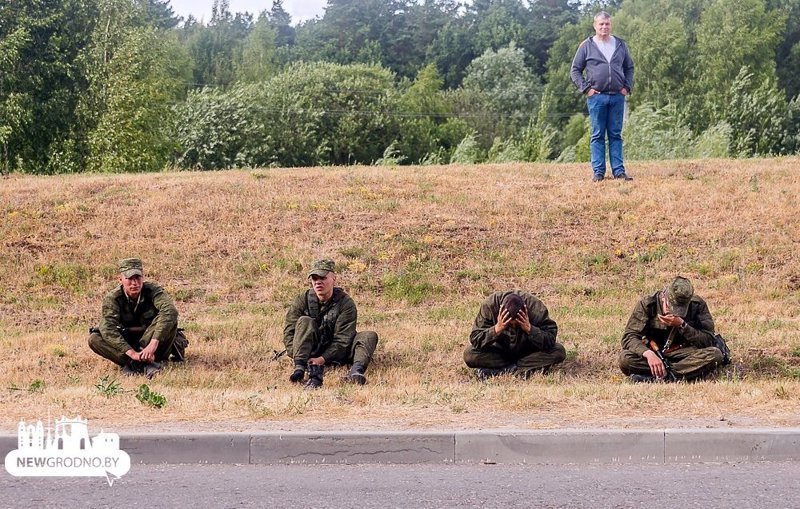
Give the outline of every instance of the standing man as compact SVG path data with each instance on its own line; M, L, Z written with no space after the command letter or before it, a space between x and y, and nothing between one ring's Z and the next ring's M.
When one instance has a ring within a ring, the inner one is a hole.
M550 367L565 360L566 356L565 348L561 344L556 343L557 325L548 315L548 310L542 302L530 293L518 290L496 292L486 298L480 308L470 335L470 344L464 352L464 359L467 366L475 369L476 376L482 380L504 374L516 374L526 379L536 371L547 372Z
M158 284L144 281L142 261L136 258L119 260L118 267L120 286L106 295L102 304L102 315L99 328L90 328L89 346L97 354L121 366L124 373L130 375L143 374L151 379L161 368L160 362L168 359L171 353L175 361L182 361L188 341L178 329L178 313L172 299Z
M572 63L570 76L576 87L586 95L591 124L590 154L593 173L592 182L598 182L604 179L606 171L606 134L608 138L608 150L613 177L617 179L632 180L626 173L623 163L623 146L622 133L625 99L632 89L634 77L634 65L626 44L622 39L611 35L612 28L611 15L602 10L595 16L593 25L596 34L582 42L577 51Z
M356 333L357 311L354 301L342 288L336 286L335 263L329 259L322 259L314 262L308 276L311 288L298 295L287 312L284 329L284 342L287 354L294 360L294 369L289 378L291 382L302 383L307 370L309 377L305 384L307 388L314 389L322 386L325 365L352 364L350 371L345 377L346 381L362 385L366 383L365 372L372 358L378 342L377 333L370 331Z
M723 355L720 349L714 346L714 321L704 300L695 294L691 281L682 277L676 277L667 287L641 299L632 312L622 338L622 351L619 358L620 368L634 383L661 380L691 380L702 376L712 371L723 362ZM667 362L674 377L669 374L664 362L651 345L657 348Z

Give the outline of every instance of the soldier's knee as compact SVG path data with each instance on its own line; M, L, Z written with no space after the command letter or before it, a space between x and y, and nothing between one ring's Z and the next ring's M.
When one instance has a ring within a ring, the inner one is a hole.
M625 375L629 375L633 373L632 369L633 363L633 354L626 350L624 350L619 353L618 360L618 364L620 369Z
M464 350L463 357L465 363L468 367L473 368L481 367L480 364L477 353L473 348L469 347Z
M304 331L310 328L314 329L314 320L309 316L302 316L297 319L295 330L297 334L298 331Z
M376 332L372 331L363 331L356 334L355 341L363 344L369 348L373 349L377 347L378 341L378 336Z
M97 353L101 347L103 341L102 336L98 333L92 333L88 338L87 343L91 350Z
M715 347L709 347L708 349L711 354L713 361L717 366L722 365L724 358L723 354L722 354L721 350Z
M553 362L557 364L563 362L566 358L566 350L564 346L560 344L556 343L551 353L553 357Z

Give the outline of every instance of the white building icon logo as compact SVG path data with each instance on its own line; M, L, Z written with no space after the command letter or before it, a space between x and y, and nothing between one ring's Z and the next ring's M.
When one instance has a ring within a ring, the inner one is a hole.
M119 448L119 436L115 433L100 433L93 438L89 437L87 420L76 417L71 419L63 417L56 420L55 430L50 426L45 427L41 421L27 426L23 420L18 424L18 448L8 453L5 459L5 467L8 473L15 476L75 476L106 477L110 486L130 469L130 456Z

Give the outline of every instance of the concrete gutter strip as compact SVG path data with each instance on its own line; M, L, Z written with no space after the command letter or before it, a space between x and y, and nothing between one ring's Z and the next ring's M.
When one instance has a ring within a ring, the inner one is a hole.
M338 432L242 433L138 434L122 434L119 447L128 453L133 464L385 464L451 464L455 463L556 464L606 464L627 463L642 464L771 461L800 461L800 428L723 430L711 429L614 430L602 429L574 429L523 431L435 432ZM0 436L0 456L4 457L19 444L16 436Z

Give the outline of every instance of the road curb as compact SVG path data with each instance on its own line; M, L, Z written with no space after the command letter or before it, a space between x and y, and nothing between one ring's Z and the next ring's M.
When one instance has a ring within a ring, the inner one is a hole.
M605 429L521 430L437 432L331 432L143 434L120 434L120 448L128 453L133 464L457 464L467 463L534 464L702 463L800 460L800 428L731 430L707 429L611 430ZM18 445L18 437L0 435L0 454L3 458Z

